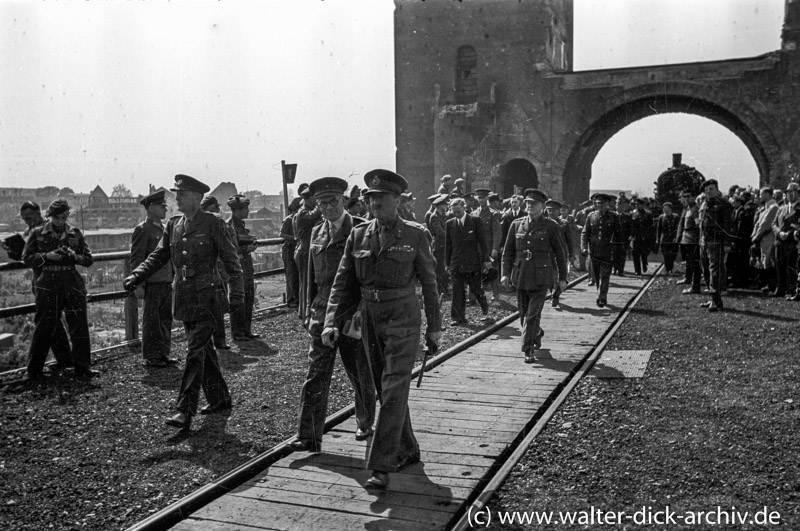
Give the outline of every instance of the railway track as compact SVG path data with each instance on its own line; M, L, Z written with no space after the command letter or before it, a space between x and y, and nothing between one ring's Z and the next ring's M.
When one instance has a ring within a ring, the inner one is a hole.
M501 454L490 471L460 510L446 526L451 529L465 529L470 526L472 513L482 510L542 429L582 378L592 367L615 332L619 328L634 306L651 284L661 268L658 268L619 314L613 324L546 402L527 422L524 428L505 452ZM293 452L289 445L296 437L290 437L272 448L174 503L130 527L127 531L140 531L170 528L217 499L249 481L268 468ZM446 361L480 343L518 319L518 312L513 312L493 324L442 352L427 362L426 372L436 369ZM325 427L326 433L354 415L354 406L351 404L328 417ZM586 281L588 276L582 276L569 284L568 290ZM416 378L420 370L419 365L412 374L412 378Z

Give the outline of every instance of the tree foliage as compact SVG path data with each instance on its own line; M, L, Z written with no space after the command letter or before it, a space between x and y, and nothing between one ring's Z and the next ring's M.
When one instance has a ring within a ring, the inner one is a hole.
M133 197L132 193L126 185L121 183L114 186L110 197Z

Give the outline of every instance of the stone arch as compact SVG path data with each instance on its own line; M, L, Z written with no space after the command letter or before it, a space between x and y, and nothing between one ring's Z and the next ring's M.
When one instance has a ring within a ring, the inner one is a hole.
M499 171L500 183L502 187L501 192L501 197L508 197L515 193L515 187L523 190L527 188L538 188L539 184L538 174L534 165L528 159L522 158L514 158L499 166Z
M756 162L761 184L780 181L782 150L771 131L748 104L737 101L721 103L723 98L717 97L709 86L704 86L663 83L659 85L643 85L624 92L606 101L606 106L590 116L586 116L569 128L554 160L554 170L563 176L563 198L572 203L579 202L588 196L592 163L600 150L610 138L625 127L640 119L662 113L680 113L693 114L715 121L735 134L744 144Z

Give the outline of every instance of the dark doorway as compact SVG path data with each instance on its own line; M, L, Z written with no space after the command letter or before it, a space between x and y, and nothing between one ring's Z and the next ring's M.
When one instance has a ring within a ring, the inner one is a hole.
M501 166L499 171L502 185L502 195L504 198L509 197L514 194L522 194L526 188L538 188L538 176L534 165L526 159L519 158L510 160Z

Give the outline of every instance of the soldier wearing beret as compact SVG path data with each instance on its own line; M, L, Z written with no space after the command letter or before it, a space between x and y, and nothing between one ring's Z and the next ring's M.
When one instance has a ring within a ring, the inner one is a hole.
M257 247L256 238L252 236L244 221L249 217L249 210L250 200L243 195L237 194L227 199L227 205L231 212L231 216L227 222L230 228L235 234L239 259L242 269L242 281L244 289L244 304L231 308L231 333L235 341L247 341L261 337L260 334L252 333L252 319L255 294L254 270L252 254Z
M20 207L20 217L27 226L20 238L14 238L18 243L14 245L9 245L4 241L2 245L11 260L21 261L25 243L29 240L33 229L43 226L46 222L41 213L41 208L35 201L24 201ZM51 348L56 362L48 367L52 373L73 366L71 349L69 339L62 318L54 323L53 335L51 343ZM42 271L38 268L34 268L32 278L32 294L36 296L36 282Z
M92 254L80 230L69 225L67 221L70 213L68 202L62 198L52 201L46 212L49 221L31 231L22 253L22 261L28 266L40 272L35 285L36 311L34 319L35 327L30 345L27 372L29 378L34 379L41 377L47 354L53 344L55 332L61 322L62 312L66 319L72 344L72 355L75 375L91 377L100 373L91 369L91 354L87 312L87 292L84 279L75 266L90 267L93 262Z
M360 302L364 343L381 406L367 458L367 468L373 471L365 486L385 490L389 482L388 474L420 460L419 447L413 433L408 407L408 397L412 370L418 352L421 323L420 309L415 287L417 280L421 284L427 324L426 343L436 349L441 335L441 319L436 285L435 262L430 250L431 236L422 225L401 219L397 214L400 194L409 186L403 177L389 170L377 169L366 173L367 195L375 220L354 227L347 240L345 250L331 290L322 338L323 343L332 347L338 338L340 317Z
M614 198L606 194L598 193L591 195L595 210L588 215L581 236L581 252L591 258L591 270L594 282L600 291L596 302L598 307L604 307L607 303L607 295L613 259L613 241L619 241L621 237L621 229L617 213L609 211L609 203Z
M307 278L310 241L312 228L321 220L321 213L316 207L316 203L307 183L302 183L297 190L303 201L301 207L293 219L293 231L296 242L294 259L297 266L299 281L299 304L298 315L302 320L307 312L305 307L308 290L308 282Z
M284 241L282 248L282 257L285 271L286 289L286 302L288 307L293 308L299 306L299 273L294 258L294 254L296 247L296 241L293 230L293 219L302 204L302 198L296 196L288 206L288 214L282 221L280 232L280 236Z
M169 357L171 344L172 314L172 292L173 272L171 263L167 263L144 282L136 289L136 296L143 301L142 330L142 353L146 366L158 368L168 367L178 361ZM138 267L156 247L163 236L164 228L163 221L166 217L166 205L165 190L161 189L147 196L140 201L146 212L146 220L135 227L132 236L130 260L131 269Z
M701 252L707 257L710 273L710 284L712 300L702 304L712 312L723 310L723 303L721 295L726 280L725 263L725 244L727 236L731 229L731 218L732 208L727 200L723 199L716 180L712 179L702 183L705 200L699 211L700 239Z
M208 403L199 411L203 414L220 412L232 408L231 396L222 374L212 338L215 329L223 324L218 321L218 306L227 309L228 302L217 264L220 258L230 278L230 305L243 304L242 272L235 243L231 238L225 222L215 215L202 210L200 206L203 196L211 188L192 177L180 174L175 176L175 187L178 210L184 215L171 218L156 249L122 282L125 289L132 290L171 261L175 274L173 285L173 317L183 321L187 339L187 360L177 403L178 413L166 420L167 425L184 429L190 428L192 417L196 414L201 387Z
M535 350L541 348L544 331L541 327L541 314L547 294L558 278L558 290L566 291L567 263L565 245L560 227L555 221L544 216L545 203L548 198L544 193L537 189L530 188L525 191L526 216L513 221L509 230L503 253L501 282L506 288L510 284L516 288L518 308L523 328L521 349L525 357L525 363L536 363Z
M309 285L307 312L304 321L311 338L308 357L309 365L307 376L301 392L301 399L298 417L297 439L291 446L297 450L320 452L326 415L330 385L337 350L354 391L357 428L355 435L356 440L363 441L371 435L375 414L376 394L362 339L348 334L347 324L355 321L358 326L362 315L356 312L356 306L342 309L334 324L340 332L335 348L323 344L321 336L325 323L327 304L333 282L345 248L346 241L354 226L366 221L362 218L353 217L344 210L344 193L347 188L347 181L336 177L324 177L310 183L310 188L324 219L312 228L308 277Z
M221 324L215 328L212 338L214 345L217 350L230 350L231 346L227 343L224 321L225 308L221 306L214 307L216 314L214 321ZM201 202L201 209L206 212L212 213L220 219L224 219L221 214L220 206L216 197L209 195L203 198ZM217 261L217 268L223 281L223 287L225 288L227 296L230 279L225 270L224 264L219 258ZM226 224L231 241L236 241L236 235L234 229Z

